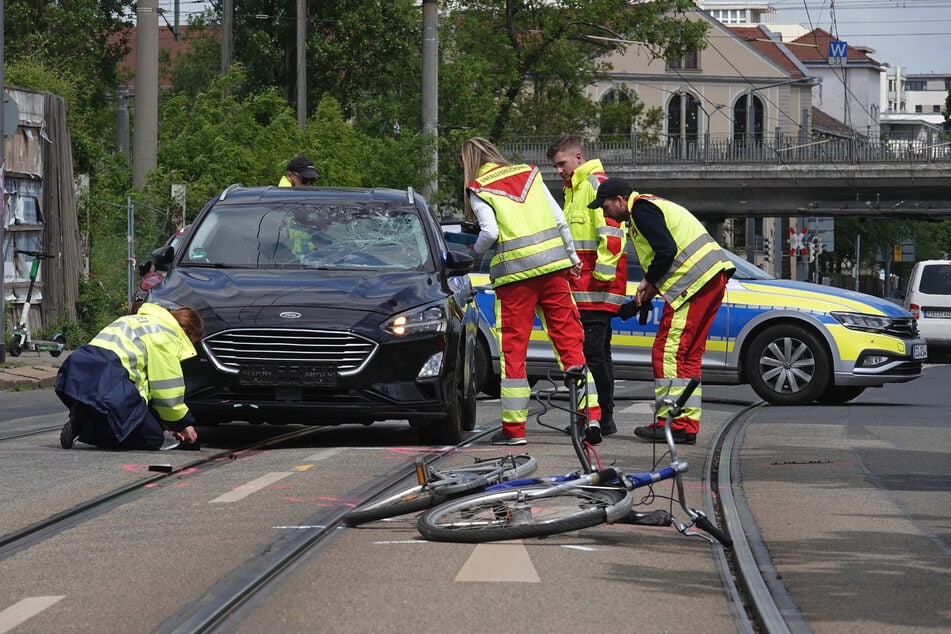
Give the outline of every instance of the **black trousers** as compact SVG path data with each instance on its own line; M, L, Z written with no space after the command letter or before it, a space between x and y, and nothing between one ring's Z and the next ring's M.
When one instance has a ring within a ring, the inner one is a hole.
M598 394L598 400L602 414L601 423L602 429L613 429L615 425L613 414L614 410L614 375L611 348L612 334L611 321L615 314L607 311L591 311L581 310L580 315L585 335L584 345L583 349L587 365L593 376Z

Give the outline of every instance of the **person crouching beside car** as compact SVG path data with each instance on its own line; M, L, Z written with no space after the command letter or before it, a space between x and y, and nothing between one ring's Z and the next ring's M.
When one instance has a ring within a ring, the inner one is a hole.
M136 314L122 316L104 328L92 341L72 352L58 372L55 387L56 394L69 409L69 419L61 431L60 442L64 449L70 449L76 440L105 449L155 450L163 448L167 431L179 442L194 443L197 439L193 418L184 402L185 388L181 362L196 355L195 345L203 336L204 322L192 308L181 308L170 311L154 303L144 303Z

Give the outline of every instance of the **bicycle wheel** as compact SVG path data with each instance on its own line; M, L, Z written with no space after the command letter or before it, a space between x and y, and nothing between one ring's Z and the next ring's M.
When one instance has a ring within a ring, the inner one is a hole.
M373 521L424 510L450 499L474 492L501 481L525 477L533 473L537 467L536 459L526 454L507 456L466 466L442 470L436 470L431 473L431 481L424 485L415 484L352 510L344 516L343 523L349 526L354 526Z
M632 505L633 499L628 489L539 484L473 495L444 503L431 509L419 517L417 527L422 536L431 541L476 543L544 536L586 528L606 522L609 515L615 517L626 512Z

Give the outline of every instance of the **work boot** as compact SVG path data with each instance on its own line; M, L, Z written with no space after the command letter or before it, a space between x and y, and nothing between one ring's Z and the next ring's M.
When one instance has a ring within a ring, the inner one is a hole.
M82 405L75 403L70 409L68 419L61 431L60 438L61 448L68 449L72 448L76 440L80 436L83 425L83 416Z
M650 426L637 427L634 432L637 437L644 441L658 443L666 443L666 438L663 425L652 425ZM675 444L683 444L692 445L696 444L696 433L688 433L682 429L671 429L673 439Z

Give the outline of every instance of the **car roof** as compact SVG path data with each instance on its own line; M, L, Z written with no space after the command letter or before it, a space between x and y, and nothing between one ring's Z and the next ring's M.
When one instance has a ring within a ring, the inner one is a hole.
M309 202L316 200L323 202L366 203L425 206L425 202L411 187L404 190L384 188L330 187L279 187L275 186L251 187L235 184L225 189L218 197L218 203L228 203Z

